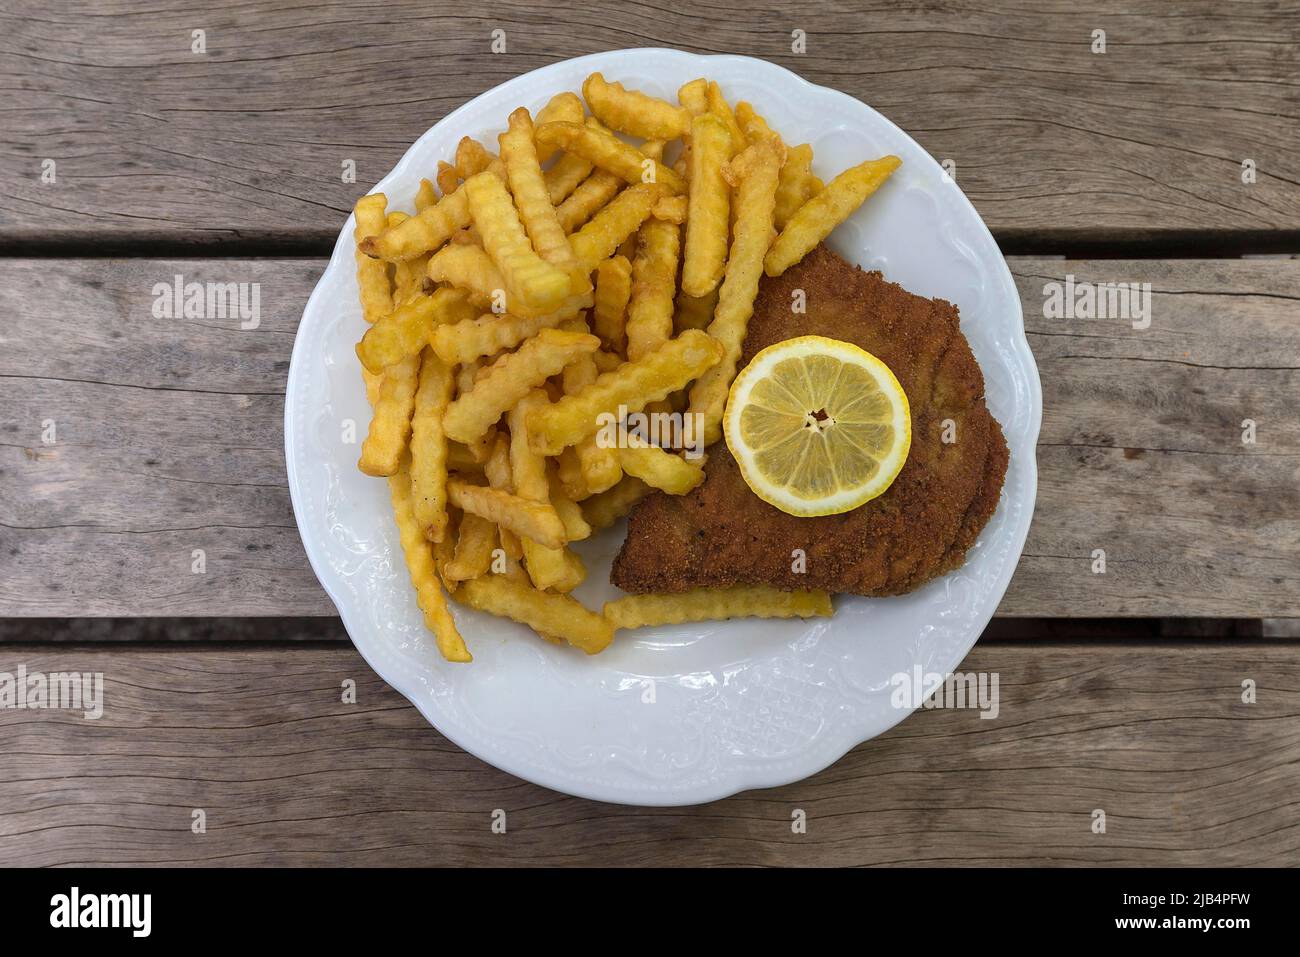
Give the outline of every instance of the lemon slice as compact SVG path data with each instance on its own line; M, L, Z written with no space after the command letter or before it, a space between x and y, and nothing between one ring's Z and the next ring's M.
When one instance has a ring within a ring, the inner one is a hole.
M805 517L847 512L882 494L891 485L904 464L910 448L911 428L909 402L894 374L879 358L850 343L819 336L804 336L780 342L760 351L731 385L724 421L725 438L747 484L759 497L786 513Z

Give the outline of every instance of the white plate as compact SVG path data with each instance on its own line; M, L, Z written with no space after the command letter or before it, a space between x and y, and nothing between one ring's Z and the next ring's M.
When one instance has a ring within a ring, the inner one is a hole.
M606 801L650 805L690 804L799 780L831 764L851 747L889 729L912 710L890 706L891 676L919 664L929 673L955 670L993 614L1012 575L1030 524L1036 489L1035 445L1042 412L1036 365L1026 342L1017 292L998 248L972 206L931 157L891 122L846 94L814 85L771 63L739 56L701 56L660 49L636 49L593 55L552 65L511 80L458 109L422 136L376 188L408 212L421 176L430 176L466 133L492 145L510 110L522 104L535 111L557 90L577 90L592 70L669 99L681 84L702 74L717 80L731 101L751 100L788 142L813 144L816 173L824 179L863 159L893 152L903 159L902 169L830 240L838 252L921 295L943 297L959 305L963 329L984 371L989 407L1003 427L1012 453L1002 499L963 568L907 596L887 599L839 598L835 618L813 622L744 620L622 632L608 651L595 657L543 643L518 624L458 608L455 615L476 661L467 666L442 661L421 621L400 552L386 484L355 469L360 445L342 440L349 420L363 437L369 413L354 347L363 331L355 280L351 217L344 226L328 266L307 304L294 346L286 400L286 457L294 510L308 557L359 651L376 671L457 745L514 775L563 792ZM614 593L607 570L625 532L621 524L581 547L590 576L577 595L595 609Z

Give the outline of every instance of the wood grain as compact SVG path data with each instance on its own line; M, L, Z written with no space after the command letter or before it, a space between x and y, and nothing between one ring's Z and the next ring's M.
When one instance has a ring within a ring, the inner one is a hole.
M1300 661L1292 644L1091 646L1046 644L977 646L961 670L998 672L1000 711L992 721L971 710L922 711L807 781L693 808L643 809L600 804L559 795L496 771L447 742L349 649L124 649L0 647L0 671L101 671L105 673L104 714L95 722L66 711L0 710L0 744L8 771L0 781L0 865L134 864L293 865L765 865L1297 865L1300 846L1293 801L1300 782ZM357 704L340 703L343 680L357 681ZM206 811L206 834L190 832L194 809ZM495 809L506 811L506 835L489 829ZM807 814L807 834L791 833L792 812ZM1246 678L1257 684L1257 704L1240 700ZM1096 808L1106 814L1105 834L1091 832Z
M0 69L6 74L6 108L0 112L0 245L17 252L77 244L122 250L140 242L244 244L324 252L355 199L386 173L418 135L459 105L509 78L569 57L619 48L656 46L761 57L868 102L915 137L935 158L954 162L956 178L1001 240L1027 251L1046 251L1044 244L1170 243L1293 247L1300 231L1299 89L1293 68L1300 56L1300 17L1286 0L1227 5L1207 0L1168 6L1110 1L1082 7L1066 0L853 5L834 2L655 6L620 3L460 3L453 11L410 0L258 3L100 0L92 17L73 0L18 0L0 12ZM505 30L506 52L491 53L492 31ZM55 160L56 182L41 182L44 160ZM205 30L205 53L191 52L194 30ZM806 33L806 53L792 53L794 30ZM1106 52L1093 53L1095 30L1106 31ZM356 162L356 182L341 181L346 160ZM1255 163L1257 182L1241 182L1246 160Z
M293 331L322 264L315 260L194 260L8 260L0 263L0 313L7 317L8 341L0 355L0 615L20 616L333 615L307 564L291 514L282 453L283 394ZM1023 558L999 613L1008 616L1295 617L1300 615L1300 431L1293 398L1300 393L1300 332L1293 319L1300 296L1300 261L1075 262L1012 258L1045 391L1038 507ZM1151 282L1152 324L1139 332L1125 319L1044 319L1043 287L1069 273L1081 280ZM260 282L260 327L240 330L238 320L155 319L152 287L180 273L189 281ZM1243 446L1241 422L1257 422L1257 442ZM1106 550L1106 573L1093 573L1094 549ZM206 572L192 573L193 550L205 551ZM55 423L55 445L41 442L46 422Z

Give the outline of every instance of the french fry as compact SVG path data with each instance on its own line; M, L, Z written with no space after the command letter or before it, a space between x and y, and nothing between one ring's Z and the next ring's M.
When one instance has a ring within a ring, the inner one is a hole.
M771 142L775 145L783 145L780 137L771 128L766 121L753 107L750 103L742 101L736 104L734 113L737 123L745 135L747 143L751 145L756 142L764 140Z
M382 386L384 375L372 373L362 367L361 371L363 380L365 384L366 393L368 404L373 408L378 400Z
M682 277L682 291L687 295L699 298L708 295L720 281L726 260L730 203L730 190L722 175L722 166L731 159L731 137L724 123L710 112L693 118L689 205Z
M482 144L470 137L466 136L459 141L455 153L454 164L460 178L466 180L491 168L493 163L497 158L486 149Z
M681 195L661 196L652 208L651 214L654 219L680 226L686 222L688 213L688 197Z
M472 657L456 627L446 603L436 571L432 546L426 539L413 513L411 477L404 461L389 479L390 493L402 550L426 626L433 633L440 652L445 659L452 662L470 662Z
M698 78L685 84L679 88L678 95L679 104L693 117L709 111L708 92L708 80L704 78Z
M568 446L558 456L554 457L556 477L567 497L576 502L580 502L592 494L587 486L581 470L581 464L578 458L575 446Z
M362 252L360 247L369 239L380 234L386 227L385 211L387 200L383 193L365 195L356 202L354 210L355 222L354 237L359 249L355 253L359 294L363 317L367 323L373 323L393 310L392 291L386 263L374 260Z
M613 449L602 447L594 435L585 437L574 448L579 461L583 484L586 488L586 494L603 490L613 485L621 475L621 468ZM595 381L599 375L594 356L582 356L567 365L561 373L564 394L575 394ZM577 319L566 322L563 328L569 331L584 332L589 331L585 320Z
M592 317L592 329L600 338L604 346L616 353L624 353L626 346L626 312L632 289L632 265L625 257L616 255L600 262L596 269L596 279Z
M873 193L877 190L902 162L897 156L890 155L865 162L840 173L819 193L809 200L792 215L766 255L763 268L768 276L779 276L791 266L797 263L837 226L845 220Z
M483 473L484 468L483 463L477 460L466 445L462 443L448 441L447 463L448 471L473 474Z
M535 502L489 486L471 484L454 476L447 482L448 502L466 512L484 518L523 537L556 549L564 544L564 526L554 509L547 503Z
M437 202L438 198L438 194L434 187L433 182L426 178L422 178L418 187L415 199L415 206L417 214Z
M417 351L389 367L385 372L378 400L375 404L367 436L363 443L359 465L360 471L373 476L390 476L398 472L410 432L420 361Z
M556 455L566 446L575 444L601 427L601 414L617 415L621 406L629 412L639 411L651 402L661 400L719 362L723 353L723 346L708 335L697 330L689 330L663 344L660 348L599 377L576 395L566 395L558 401L531 413L527 420L528 439L534 450L542 454Z
M590 161L574 153L565 153L544 173L543 177L548 199L552 205L557 207L568 197L592 174L594 167Z
M521 107L510 114L508 130L499 137L502 158L506 166L508 183L527 235L538 255L547 262L564 269L576 267L577 263L548 194L535 145L532 119L527 109Z
M786 158L779 175L774 214L774 225L781 230L798 209L824 188L823 182L811 173L813 154L812 147L807 143L788 148Z
M664 491L672 495L684 495L700 484L704 478L703 469L699 463L690 461L647 442L634 434L624 433L618 455L622 469L627 474L640 479L650 486Z
M596 166L614 173L630 184L655 183L674 193L685 193L685 184L679 176L660 162L648 157L635 147L620 140L607 130L593 125L562 122L553 122L537 127L538 141L546 146L557 147L584 157Z
M693 297L679 291L676 301L676 310L674 318L674 329L677 334L686 329L707 329L713 318L719 296L719 290L716 286L711 292L702 297Z
M582 268L589 271L595 270L600 262L611 257L620 244L633 235L649 215L660 193L659 187L649 184L638 184L623 190L579 230L570 237L570 244Z
M535 121L536 125L558 121L580 123L585 119L585 110L581 99L572 91L564 91L553 96L547 104L538 111ZM550 148L545 152L538 148L539 161L544 164L553 157L556 151Z
M706 95L709 111L718 118L726 125L732 140L732 154L739 154L748 144L748 140L743 131L740 127L730 106L723 95L719 86L715 81L709 81L706 90Z
M508 436L498 433L494 439L491 452L483 468L490 487L504 491L514 493L513 478L509 457L510 441ZM523 553L521 541L518 535L506 528L498 528L498 535L500 544L507 557L516 563L522 559Z
M465 512L459 525L453 558L442 567L442 578L450 585L487 574L492 563L492 553L497 543L497 529L493 522L471 512Z
M703 415L705 444L711 444L721 438L721 423L729 387L733 378L761 277L763 259L771 239L775 192L781 159L776 149L765 141L748 148L732 161L732 169L739 178L735 193L737 213L733 241L714 316L707 333L723 346L723 358L701 376L690 389L690 413Z
M668 140L680 138L689 131L690 115L685 109L641 92L627 89L619 82L608 83L600 72L590 74L582 86L583 95L593 114L608 127L645 139Z
M529 448L525 434L524 419L528 412L548 403L545 391L536 389L522 397L509 413L508 421L511 428L510 451L510 464L516 494L525 499L554 506L551 502L544 459ZM564 554L564 547L548 547L526 538L522 542L524 554L524 564L534 586L540 589L558 587L564 591L573 570Z
M603 616L595 614L571 597L544 592L498 575L478 578L465 582L453 596L473 608L511 619L529 626L542 635L557 636L590 655L598 653L609 645L613 637L613 627Z
M653 491L644 481L631 476L626 476L607 491L588 497L580 504L584 517L593 531L602 530L611 526L630 512L635 505Z
M592 529L585 519L578 501L570 497L559 477L557 466L551 465L546 468L550 502L564 524L566 537L570 542L584 540L591 535Z
M553 328L576 315L592 301L592 293L573 298L573 302L553 313L532 317L488 314L470 319L464 319L454 324L435 327L430 340L439 357L449 364L465 363L475 358L493 355L504 349L511 349L546 328Z
M393 364L418 353L428 341L431 330L443 322L454 321L462 317L467 306L467 298L464 292L449 288L438 288L429 296L418 296L404 303L370 327L356 347L357 354L363 366L373 373L380 373Z
M442 418L451 399L454 381L451 369L431 349L426 348L421 359L421 364L411 423L410 458L414 516L428 538L435 542L441 541L446 529L447 440L442 428Z
M435 282L446 283L469 292L475 302L504 309L507 297L504 277L483 247L468 243L450 243L429 257L426 270L428 278Z
M599 339L593 335L564 332L554 329L544 329L514 352L506 354L491 366L487 374L476 382L471 390L461 395L450 404L444 417L444 427L449 437L468 444L483 433L524 396L579 355L589 354L599 347Z
M545 261L534 252L503 182L489 171L469 178L461 188L467 193L472 219L483 239L484 247L502 273L509 301L507 308L516 302L536 311L547 312L555 310L571 291L571 278L565 271Z
M572 233L585 223L612 199L625 184L621 178L605 170L596 170L579 184L555 209L561 227L567 234Z
M460 181L459 173L453 164L440 160L437 167L436 180L439 190L444 195L455 191L459 187ZM417 195L416 209L418 213L421 209Z
M471 220L466 195L462 189L457 189L398 225L385 229L380 235L368 237L361 245L362 251L371 256L390 262L412 259L439 248L458 230L468 226Z
M782 618L828 617L834 613L830 597L825 591L802 591L786 592L767 586L736 586L727 588L697 589L675 594L644 594L627 596L605 603L602 614L617 630L704 620L722 620L741 617Z
M651 218L640 227L636 255L632 265L632 284L625 327L627 358L634 361L658 348L672 337L674 302L679 252L679 227L673 223Z

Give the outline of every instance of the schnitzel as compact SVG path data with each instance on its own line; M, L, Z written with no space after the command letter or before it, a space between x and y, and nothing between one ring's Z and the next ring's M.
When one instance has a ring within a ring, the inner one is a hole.
M763 279L743 348L741 369L764 347L796 336L819 335L855 343L888 364L908 396L913 421L910 455L893 484L880 496L849 512L819 517L796 517L767 504L750 490L724 441L709 448L705 482L684 497L655 492L630 515L626 540L612 567L611 582L629 592L670 592L738 584L766 584L785 589L815 589L879 596L905 593L957 567L997 506L1008 462L1008 449L1000 427L985 407L983 375L960 328L957 308L946 301L922 298L844 260L821 245L780 277ZM806 315L794 311L800 289L806 296Z

